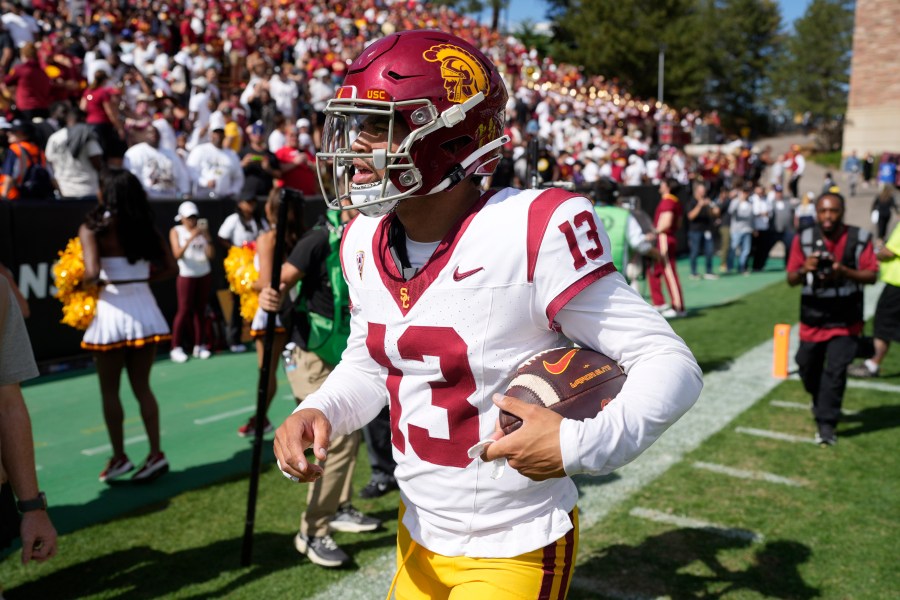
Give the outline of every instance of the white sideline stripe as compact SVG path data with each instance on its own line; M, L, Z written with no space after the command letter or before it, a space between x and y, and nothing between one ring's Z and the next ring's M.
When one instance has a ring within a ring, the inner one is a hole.
M694 462L692 466L697 469L701 469L737 478L763 481L797 487L801 487L807 485L807 481L789 478L766 472L740 469L735 468L713 463L699 462Z
M793 409L810 410L810 405L802 403L785 401L773 400L769 404L776 407ZM847 409L842 409L841 411L842 415L849 416L859 415L859 411Z
M724 537L749 541L757 543L761 543L764 539L763 535L749 530L731 527L685 516L681 516L635 506L629 513L630 515L660 523L673 525L684 528L698 529L718 534Z
M900 392L900 385L879 382L854 379L848 379L848 387L878 390L879 391L893 392L895 393Z
M870 389L895 393L900 392L900 385L885 383L881 382L864 380L852 378L848 378L847 385L849 387L855 388ZM799 375L795 373L788 378L792 380L799 381Z
M215 422L235 416L256 411L256 405L242 408L194 420L194 425L204 425L210 423Z
M786 401L774 400L770 402L771 406L782 408L796 409L805 410L810 410L810 405L807 403L792 402Z
M727 426L732 420L780 384L782 380L771 378L773 341L770 339L737 358L725 369L704 375L704 388L696 405L637 460L617 470L618 478L601 484L590 478L577 478L581 495L578 501L580 525L585 530L600 521L617 506L656 478L711 436ZM378 589L383 596L388 589L395 570L396 557L393 547L369 565L341 579L310 600L370 600ZM883 282L865 288L865 318L872 316ZM577 571L572 586L582 579L599 589L607 583L588 577L579 577ZM797 327L793 325L791 332L792 357L799 345ZM622 598L641 598L622 595ZM796 364L792 364L792 370L796 371Z
M811 437L805 437L789 434L773 431L753 428L739 427L735 427L736 432L754 436L795 443L815 443L815 440Z
M88 456L92 456L103 453L110 452L113 447L109 444L81 450L81 454ZM130 445L138 442L145 441L148 439L145 433L124 440L124 445Z

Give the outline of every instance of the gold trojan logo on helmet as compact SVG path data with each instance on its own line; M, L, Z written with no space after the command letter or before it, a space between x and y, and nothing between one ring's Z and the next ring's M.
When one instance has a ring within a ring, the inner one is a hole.
M423 53L423 57L430 62L439 62L442 76L449 101L455 103L463 103L482 90L487 96L490 90L488 74L483 65L470 53L460 47L448 44L441 44L433 46Z

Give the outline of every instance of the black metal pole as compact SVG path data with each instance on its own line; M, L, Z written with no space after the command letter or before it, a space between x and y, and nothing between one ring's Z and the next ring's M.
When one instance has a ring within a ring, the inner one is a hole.
M241 566L249 566L252 559L252 547L263 438L263 431L266 418L268 383L271 368L278 368L271 364L271 360L274 342L276 315L276 311L267 311L267 319L264 337L262 365L259 370L259 377L249 492L241 554ZM289 193L283 189L277 218L276 237L270 284L278 290L280 284L280 275L283 259L287 222L288 201Z

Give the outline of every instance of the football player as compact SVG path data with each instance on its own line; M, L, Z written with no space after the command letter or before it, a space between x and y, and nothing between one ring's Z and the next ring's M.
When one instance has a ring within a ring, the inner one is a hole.
M351 298L351 335L340 363L319 390L308 397L277 431L274 450L284 474L302 482L316 480L324 468L305 459L303 451L311 446L318 461L325 461L330 439L362 427L388 403L400 496L396 598L565 598L577 556L577 491L571 475L608 473L637 457L694 404L702 386L701 372L690 351L659 314L628 286L611 262L608 239L587 198L559 190L480 190L479 177L490 174L500 157L507 90L494 64L468 42L444 32L419 30L393 34L368 46L348 69L346 79L326 107L321 151L317 157L323 191L332 210L343 202L362 213L344 234L341 256ZM569 341L603 352L617 360L629 376L618 398L594 419L577 422L501 394L517 366L533 354ZM525 425L506 437L496 428L500 408L522 417ZM501 471L488 462L504 458L512 468Z

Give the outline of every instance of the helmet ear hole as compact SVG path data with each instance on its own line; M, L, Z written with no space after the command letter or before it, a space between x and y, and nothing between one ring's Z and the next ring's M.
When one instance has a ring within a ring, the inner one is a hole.
M455 155L468 145L472 143L473 139L471 136L465 135L443 142L440 146L444 151L450 154Z

